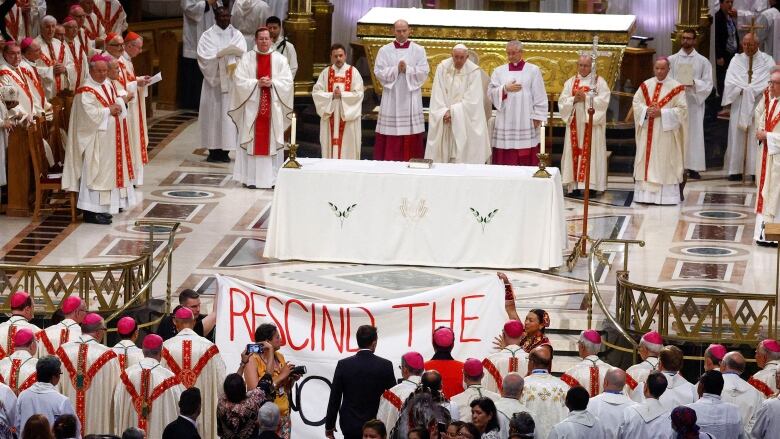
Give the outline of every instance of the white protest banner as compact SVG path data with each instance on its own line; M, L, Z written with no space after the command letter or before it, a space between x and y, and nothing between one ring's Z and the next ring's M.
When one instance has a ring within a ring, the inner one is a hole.
M453 356L462 361L469 357L482 359L492 351L492 339L499 334L507 317L504 308L504 286L497 276L486 276L403 298L359 304L313 303L268 290L233 278L218 276L218 313L216 327L216 341L229 372L235 371L239 365L241 352L253 341L255 328L263 323L274 323L279 330L283 345L281 351L290 363L307 366L307 374L297 382L290 397L293 408L292 421L293 438L324 438L324 426L331 381L338 360L352 355L358 350L355 340L355 332L360 325L371 324L378 328L379 339L376 354L390 360L398 367L402 355L409 351L418 351L428 360L432 355L431 334L436 327L449 326L455 331L456 341Z

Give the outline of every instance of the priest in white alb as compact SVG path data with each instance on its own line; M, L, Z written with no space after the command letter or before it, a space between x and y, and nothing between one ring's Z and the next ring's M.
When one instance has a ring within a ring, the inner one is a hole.
M506 50L508 63L497 67L493 72L488 89L488 95L497 111L494 128L491 136L492 156L492 163L499 165L511 165L532 166L537 165L540 142L540 127L548 116L548 102L541 71L536 65L526 62L523 58L523 44L516 40L507 42Z
M770 74L770 70L776 64L771 56L758 50L757 41L753 34L749 33L742 38L743 52L734 56L730 63L726 74L724 90L722 98L722 106L731 105L727 150L724 157L724 168L727 172L730 181L741 181L744 173L749 176L755 175L758 148L756 146L754 111L761 93L765 90ZM752 57L752 77L748 79L748 72ZM747 145L747 158L745 158L745 149Z
M374 160L407 161L412 158L422 158L424 154L424 122L421 87L427 79L430 70L424 47L408 39L412 30L406 20L397 20L393 25L393 31L396 38L393 42L381 47L377 53L374 69L375 76L382 88L382 94L376 130L374 150Z
M674 438L673 434L669 408L662 404L659 399L665 394L668 384L666 376L660 372L654 371L649 374L646 383L643 383L643 391L644 397L643 402L626 407L623 413L623 418L618 428L617 439L624 439Z
M602 340L600 334L594 330L586 330L581 332L577 345L579 354L582 361L568 369L560 378L571 387L581 386L585 388L590 396L595 396L599 394L603 391L603 382L606 375L612 366L600 359L597 355L601 349Z
M588 55L581 55L577 62L578 73L566 81L558 101L561 119L566 123L563 154L561 160L562 184L571 192L585 189L586 165L586 144L590 141L590 165L589 190L604 192L607 187L607 180L606 115L611 95L610 89L606 81L600 76L592 77L592 58ZM592 104L594 110L592 131L588 124L589 118L588 111Z
M760 97L755 113L756 137L759 142L758 153L757 196L755 209L756 213L756 223L754 231L754 239L760 245L771 245L771 242L766 239L764 231L766 224L775 222L775 218L780 215L780 175L780 123L780 109L777 104L780 99L780 67L773 67L769 84Z
M39 23L41 18L46 15L47 7L46 0L18 0L5 17L7 31L14 40L19 41L27 37L36 37L40 32Z
M63 344L81 335L81 329L80 324L87 313L86 304L77 296L71 295L64 299L60 304L60 308L63 318L59 323L50 326L39 332L36 336L41 345L38 351L38 356L41 357L45 355L55 355L59 347Z
M683 180L685 147L687 135L687 106L684 86L668 76L670 70L668 58L659 58L654 65L655 76L643 82L635 94L633 101L633 109L636 134L636 155L633 174L635 182L634 197L635 202L665 205L680 204L682 197L680 184Z
M645 381L649 373L658 369L658 356L663 347L663 339L657 331L651 331L643 335L640 340L638 352L642 362L631 366L626 371L626 391L630 398L637 402L641 402L644 398L639 384Z
M77 77L75 65L65 44L54 37L57 21L53 16L47 15L41 21L41 34L35 39L41 48L40 61L36 67L42 79L47 99L51 100L64 90L74 90Z
M293 82L291 73L285 57L272 50L270 33L266 28L259 28L256 33L255 49L243 55L234 73L234 80L228 114L238 129L238 145L232 178L250 188L272 188L275 184L277 174L284 161L285 130L289 127L293 108Z
M236 0L232 5L230 24L244 36L247 50L253 49L255 44L255 31L259 28L264 26L267 18L272 15L270 5L264 0Z
M758 410L765 398L763 394L741 377L745 370L746 366L746 361L744 357L740 352L733 351L726 354L721 363L721 369L724 383L720 397L725 402L731 403L738 407L741 423L748 436L755 421L755 416Z
M569 415L553 427L547 439L609 439L603 422L587 410L589 398L588 392L580 386L575 386L568 390L566 397L566 406L569 410Z
M116 431L121 432L130 427L136 427L145 431L147 438L160 438L166 426L178 418L178 401L184 388L179 382L179 378L172 372L160 364L163 343L163 339L155 334L148 334L143 341L143 358L136 364L129 367L122 376L113 394L113 411L115 418Z
M74 17L69 16L64 19L63 24L65 31L65 38L63 42L67 49L73 61L76 74L76 82L71 85L74 91L81 82L83 76L87 73L88 67L87 63L89 47L82 44L79 33L80 30L77 22Z
M468 48L462 44L457 44L452 51L452 56L444 60L437 66L431 93L428 134L425 157L439 163L463 163L484 164L490 156L490 148L484 106L485 95L482 85L482 71L478 65L469 60Z
M312 96L318 116L320 116L320 141L322 158L359 160L361 155L361 146L362 128L361 123L363 96L364 89L361 75L355 67L346 63L346 51L343 45L336 43L330 48L330 57L332 64L321 72L312 90Z
M589 399L587 407L587 411L599 418L607 433L610 438L616 437L619 426L623 419L623 413L626 408L636 403L623 392L626 382L627 375L622 369L616 368L611 368L605 376L603 392Z
M543 345L533 349L529 354L528 374L525 378L524 390L520 402L533 412L536 425L535 435L540 438L546 438L553 426L563 420L567 416L568 411L565 405L565 397L569 387L564 381L550 374L550 370L552 362L552 348L548 345Z
M482 363L486 373L482 381L483 387L493 392L501 393L503 389L503 379L507 374L517 372L522 373L524 376L528 369L528 355L519 345L524 332L524 326L522 322L518 320L508 320L503 327L502 335L504 347L498 352L494 353L483 359Z
M16 291L10 295L7 302L11 310L11 317L7 320L0 324L0 359L4 358L12 354L15 350L14 339L15 334L19 329L26 328L31 330L35 333L39 332L40 328L30 322L34 315L34 303L31 296L27 292L21 291Z
M15 350L10 356L0 360L0 380L11 388L16 395L30 387L35 383L36 379L37 350L38 346L33 331L28 328L20 328L14 336Z

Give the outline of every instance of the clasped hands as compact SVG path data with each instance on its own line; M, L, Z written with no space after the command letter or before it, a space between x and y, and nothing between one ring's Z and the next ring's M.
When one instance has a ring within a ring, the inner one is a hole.
M271 87L272 85L272 79L266 76L259 78L260 87Z
M398 66L398 72L404 74L406 70L406 64L404 60L403 59L399 61Z
M56 63L53 67L53 71L55 75L58 75L67 73L67 69L64 65L60 63Z
M575 103L582 102L586 100L587 94L583 88L578 88L577 92L575 93L574 100Z
M765 130L761 130L756 132L756 138L761 141L765 141L767 138L767 133Z
M109 107L111 117L112 116L116 116L122 113L122 107L118 104L111 104Z
M654 105L649 107L648 108L646 114L648 118L656 118L660 116L661 116L661 109Z

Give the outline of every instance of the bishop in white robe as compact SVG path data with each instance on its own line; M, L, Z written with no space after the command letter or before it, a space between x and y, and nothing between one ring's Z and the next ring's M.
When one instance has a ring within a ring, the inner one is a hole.
M64 43L54 37L55 30L57 23L56 19L51 16L45 16L41 22L41 34L35 40L41 48L40 61L36 66L43 81L43 85L45 90L46 98L50 100L65 90L73 90L77 78L75 65L69 51Z
M537 165L540 141L540 127L548 116L548 102L543 79L539 67L523 60L523 46L518 40L508 42L506 50L509 63L499 66L493 71L488 89L488 95L497 112L494 126L491 137L492 155L492 163L500 165L517 165L532 166Z
M776 377L777 370L780 368L780 344L776 340L766 339L760 342L756 350L755 358L757 366L761 369L752 376L747 382L763 394L765 398L770 398L778 393L778 389Z
M82 43L80 36L78 22L71 16L67 16L62 24L65 29L65 39L63 43L66 47L73 61L74 67L76 74L75 83L71 84L71 90L75 92L75 90L80 84L84 76L88 70L88 63L87 63L89 48L87 44Z
M490 158L490 147L484 108L485 95L482 85L482 71L479 66L468 59L468 48L461 43L453 48L451 57L444 60L436 68L431 96L429 115L429 126L425 157L439 163L461 163L484 164Z
M756 207L755 205L756 219L754 234L755 241L763 246L771 243L766 240L764 233L765 224L775 222L775 218L780 215L780 165L780 111L777 104L780 99L780 69L774 68L770 78L770 85L763 92L755 111L756 136L759 141L758 165Z
M121 35L128 27L127 20L127 16L119 0L93 0L95 7L95 12L102 25L106 32L113 32Z
M70 11L71 16L75 19L79 27L79 31L78 36L82 46L86 48L87 52L86 54L88 58L93 55L98 41L103 45L106 32L96 14L94 4L92 0L81 0L79 4L71 6Z
M136 75L132 59L139 55L143 49L143 39L137 34L129 31L124 38L124 44L123 48L116 58L120 69L120 82L127 93L133 97L128 103L127 108L128 141L129 141L135 177L134 185L142 185L144 166L149 163L148 152L148 133L146 113L146 99L149 94L148 85L151 77L143 75Z
M137 346L135 342L139 335L137 322L131 317L125 317L121 318L117 323L117 333L121 339L111 349L116 353L119 363L121 372L124 373L125 370L141 361L144 357L143 351Z
M560 116L566 125L563 154L561 160L562 183L569 191L585 189L586 163L589 154L590 165L589 190L606 191L608 170L606 140L606 115L611 95L609 87L605 80L598 75L595 79L592 74L592 58L586 54L578 58L578 74L566 81L558 101ZM594 110L592 131L588 124L589 118L588 111L592 104ZM590 150L586 150L586 143L590 143Z
M407 161L413 158L422 158L424 154L424 123L421 87L428 77L430 71L424 47L408 39L411 31L407 21L399 20L394 23L393 27L396 38L393 42L381 47L377 54L374 69L374 73L382 88L382 94L377 124L373 160Z
M293 83L290 70L285 58L271 49L270 33L266 30L260 30L257 34L255 49L243 55L234 74L234 81L228 113L238 129L238 147L233 172L233 179L251 188L272 188L275 184L277 174L284 161L284 134L290 123L289 113L293 111Z
M312 90L312 96L317 113L320 117L320 139L322 158L359 160L361 156L362 118L362 108L364 87L361 75L356 68L346 63L346 52L344 47L338 43L331 47L331 57L332 65L324 69L320 74Z
M46 97L46 92L44 84L44 80L41 71L46 76L52 75L52 68L47 68L41 57L42 52L40 46L37 41L29 37L21 41L20 46L22 55L22 59L20 63L20 69L27 79L31 89L33 98L33 109L36 114L50 113L51 106Z
M0 359L10 355L14 352L15 348L14 338L17 331L24 328L30 329L35 335L41 330L29 321L34 316L34 304L31 297L27 292L18 291L11 294L8 302L10 305L12 316L4 322L0 323Z
M250 50L254 48L255 42L255 33L257 29L264 26L267 18L272 15L270 7L266 1L262 0L236 0L232 6L230 24L242 34L245 38L246 50Z
M465 408L470 408L470 404L474 399L486 397L490 399L494 402L498 401L501 397L500 395L483 388L480 382L484 376L484 369L479 360L471 358L464 361L463 374L464 384L465 388L464 391L452 397L450 401L454 404L464 409L459 411L461 422L471 422L471 410Z
M37 362L36 353L38 347L33 332L27 328L23 328L16 332L14 340L17 349L9 356L0 360L0 382L9 386L16 395L32 386L36 381L36 366Z
M581 386L587 390L590 396L596 396L603 390L602 385L606 375L612 366L598 358L597 354L601 348L601 338L597 331L593 330L587 330L582 332L578 344L579 355L582 361L568 369L560 378L571 387Z
M14 40L19 41L27 37L35 38L40 32L40 28L39 24L42 17L46 16L47 8L46 0L18 0L5 17L7 31Z
M42 357L46 355L55 355L61 345L76 338L81 335L81 329L80 324L87 312L86 304L77 296L71 295L64 299L60 305L60 310L63 315L63 320L42 330L36 334L36 338L39 342L38 357Z
M237 138L236 126L230 119L227 112L230 107L230 91L234 71L242 55L247 52L247 45L242 34L230 24L231 17L226 7L219 7L215 12L216 24L203 33L198 43L198 63L204 78L201 90L200 112L198 116L201 132L201 145L209 151L207 161L214 162L231 162L227 152L236 150Z
M0 67L0 84L7 87L11 87L15 89L18 102L16 109L28 117L31 117L37 114L36 98L32 93L37 93L28 79L21 64L22 60L20 45L12 44L4 44L2 49L3 57Z
M635 365L630 366L626 371L626 393L633 401L640 402L644 399L643 388L638 387L640 383L644 383L651 372L658 370L658 366L659 362L658 355L663 347L663 340L659 333L654 330L643 335L640 340L639 351L641 362Z
M399 416L399 412L407 398L416 390L420 383L422 371L425 369L423 356L416 352L408 352L401 357L401 362L400 367L402 378L398 384L391 388L384 391L381 397L376 417L378 420L382 421L389 431L394 427Z
M728 144L724 159L724 168L732 181L740 181L742 174L755 175L758 148L756 147L755 126L753 119L756 106L760 96L766 87L771 69L775 63L771 56L758 50L756 39L752 34L747 34L742 38L743 53L735 55L728 67L722 99L722 106L731 105L728 140ZM751 57L752 59L752 77L748 83L748 70ZM745 157L745 150L747 144L747 157Z
M684 94L685 88L669 76L669 61L664 58L655 61L655 76L643 82L633 98L633 108L636 133L636 155L633 172L635 181L634 202L668 205L681 203L681 192L679 184L683 182L684 162L684 151L687 135L687 102Z
M712 66L708 59L698 53L695 48L696 34L694 30L687 30L682 33L681 39L682 47L679 52L669 57L670 70L670 76L685 86L685 95L688 111L688 141L685 149L684 166L689 172L690 177L695 178L699 176L698 172L706 170L703 123L705 108L705 101L712 91L713 86L712 73Z
M524 332L524 325L518 320L510 320L504 324L502 334L505 345L500 351L492 354L485 358L482 363L486 373L482 381L483 386L488 390L499 393L503 392L503 379L510 373L518 372L525 375L528 370L528 355L519 344Z

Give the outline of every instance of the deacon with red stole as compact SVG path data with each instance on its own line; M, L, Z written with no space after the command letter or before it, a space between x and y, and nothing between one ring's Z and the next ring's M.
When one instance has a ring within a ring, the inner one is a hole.
M462 392L464 388L463 383L463 371L464 363L454 359L451 354L454 345L455 335L451 328L447 327L440 327L435 329L432 335L432 343L434 350L434 354L432 358L424 364L426 370L434 370L438 371L442 379L442 391L448 399Z
M521 339L524 331L523 323L518 320L510 320L504 324L503 333L502 332L504 346L500 351L492 354L485 358L482 363L486 372L482 382L483 387L491 392L501 393L503 389L502 380L508 374L514 372L522 373L524 375L527 370L527 354L519 345Z
M72 85L74 90L79 86L83 77L86 73L88 69L87 61L89 46L83 44L79 36L79 26L75 19L71 16L67 16L62 23L65 30L65 38L63 42L67 49L73 61L76 74L76 83Z
M320 142L322 150L322 158L360 160L362 131L361 122L363 95L363 82L361 76L356 68L346 63L346 54L344 46L338 43L331 46L330 55L332 65L324 69L320 74L312 90L312 97L318 114L321 118L320 125Z
M136 321L131 317L125 316L118 320L116 328L117 333L121 339L111 349L116 353L119 360L120 368L122 372L131 366L137 364L144 356L142 350L136 346L135 340L138 338L138 326Z
M70 9L70 14L76 21L79 27L78 37L82 46L86 51L88 57L92 55L98 41L103 48L106 33L96 15L92 11L94 7L91 0L82 0L80 5L73 5Z
M25 328L32 330L35 334L41 330L37 326L29 322L34 316L34 304L32 298L27 292L22 291L18 291L11 294L8 300L8 303L11 309L11 317L0 325L0 359L11 355L15 350L15 344L14 340L16 332L20 329Z
M17 0L16 3L5 17L6 24L6 28L10 36L17 41L27 37L36 37L39 33L39 22L42 17L46 15L47 7L46 0Z
M31 117L35 115L36 99L32 93L36 93L27 78L21 65L22 58L20 46L13 42L7 42L3 44L3 59L0 65L0 83L4 86L15 88L18 101L17 109L26 115Z
M416 43L409 40L411 29L406 20L398 20L392 25L396 40L380 48L377 54L374 70L376 78L382 85L382 96L377 124L374 151L374 160L407 161L412 158L422 158L425 152L424 139L424 123L421 88L428 76L430 69L424 48Z
M101 55L94 55L90 61L89 75L77 90L74 98L65 150L66 154L62 183L63 189L79 192L78 207L84 211L85 221L100 224L111 224L111 214L117 213L120 208L129 208L135 204L135 194L131 181L135 178L127 136L127 128L122 119L126 112L123 100L117 95L108 79L108 59Z
M163 346L163 339L155 334L149 334L144 338L142 347L143 351L142 358L139 362L131 366L122 374L120 382L113 393L113 411L115 418L116 431L120 432L131 427L136 427L145 431L147 438L160 438L166 426L178 418L178 403L180 396L184 389L176 375L160 363Z
M757 366L761 369L752 376L747 382L764 395L765 398L770 398L778 393L778 389L776 381L776 376L778 368L780 368L780 343L772 339L765 339L760 342L757 348L755 357Z
M64 90L74 90L77 79L76 69L69 50L63 42L54 37L57 22L55 18L47 15L41 21L41 34L35 40L41 48L40 59L41 63L37 63L37 69L42 79L47 99L52 99Z
M772 70L768 87L761 96L755 111L756 131L756 137L761 143L758 151L757 178L756 224L754 234L754 238L759 245L769 245L772 243L766 240L764 233L765 224L776 222L776 218L780 216L780 154L780 109L778 105L780 98L780 67L774 66Z
M630 366L626 371L626 393L630 398L636 402L640 402L644 400L644 396L637 390L638 384L646 381L648 375L653 371L658 370L658 356L663 346L663 339L657 331L652 331L643 335L640 340L639 347L639 354L643 362Z
M27 37L21 41L20 45L22 57L20 64L20 68L27 80L31 90L33 98L33 107L36 114L45 113L51 111L51 106L46 97L44 82L41 72L42 71L46 74L51 71L44 63L41 58L41 46L32 37Z
M28 328L20 328L14 336L15 351L10 356L0 360L0 380L11 388L16 395L30 387L36 382L37 344L33 331Z
M162 364L169 369L178 377L185 388L197 387L201 390L203 404L201 412L205 414L215 414L219 397L223 392L223 384L225 376L225 365L220 355L217 346L206 339L197 335L193 330L196 322L194 314L189 308L183 307L178 309L174 315L174 323L177 329L177 335L163 343ZM217 438L217 422L213 415L199 417L197 421L198 429L203 437Z
M684 162L684 152L687 128L687 104L684 86L668 76L670 69L669 61L665 58L659 58L654 65L655 76L643 82L635 94L633 101L633 108L636 131L636 155L634 167L635 188L634 193L634 202L664 205L672 205L681 203L681 189L679 184L683 182Z
M115 433L114 417L111 412L113 391L119 382L120 374L119 362L114 351L100 343L106 333L106 327L102 317L94 313L86 315L81 325L82 333L78 338L62 345L57 351L57 355L62 362L64 373L60 382L61 392L73 402L84 434Z
M121 3L117 0L92 0L95 6L94 11L103 28L108 32L112 32L120 34L124 32L128 27L126 14Z
M284 133L290 122L290 117L293 107L293 80L286 58L273 50L269 31L265 28L259 28L256 33L256 45L255 49L243 55L234 73L233 90L228 113L238 129L238 147L233 172L233 178L250 188L270 188L274 186L278 172L284 160Z
M63 320L56 324L50 326L36 334L36 338L41 342L41 349L38 349L38 356L55 355L59 347L63 344L76 338L81 335L81 329L80 324L87 313L86 304L77 296L70 295L60 303L60 310L63 316Z
M579 355L582 361L569 369L562 375L561 379L571 387L580 386L584 387L588 392L591 397L598 395L603 391L603 384L605 376L612 366L598 358L597 353L600 351L602 342L600 334L594 330L586 330L581 333L578 344Z

